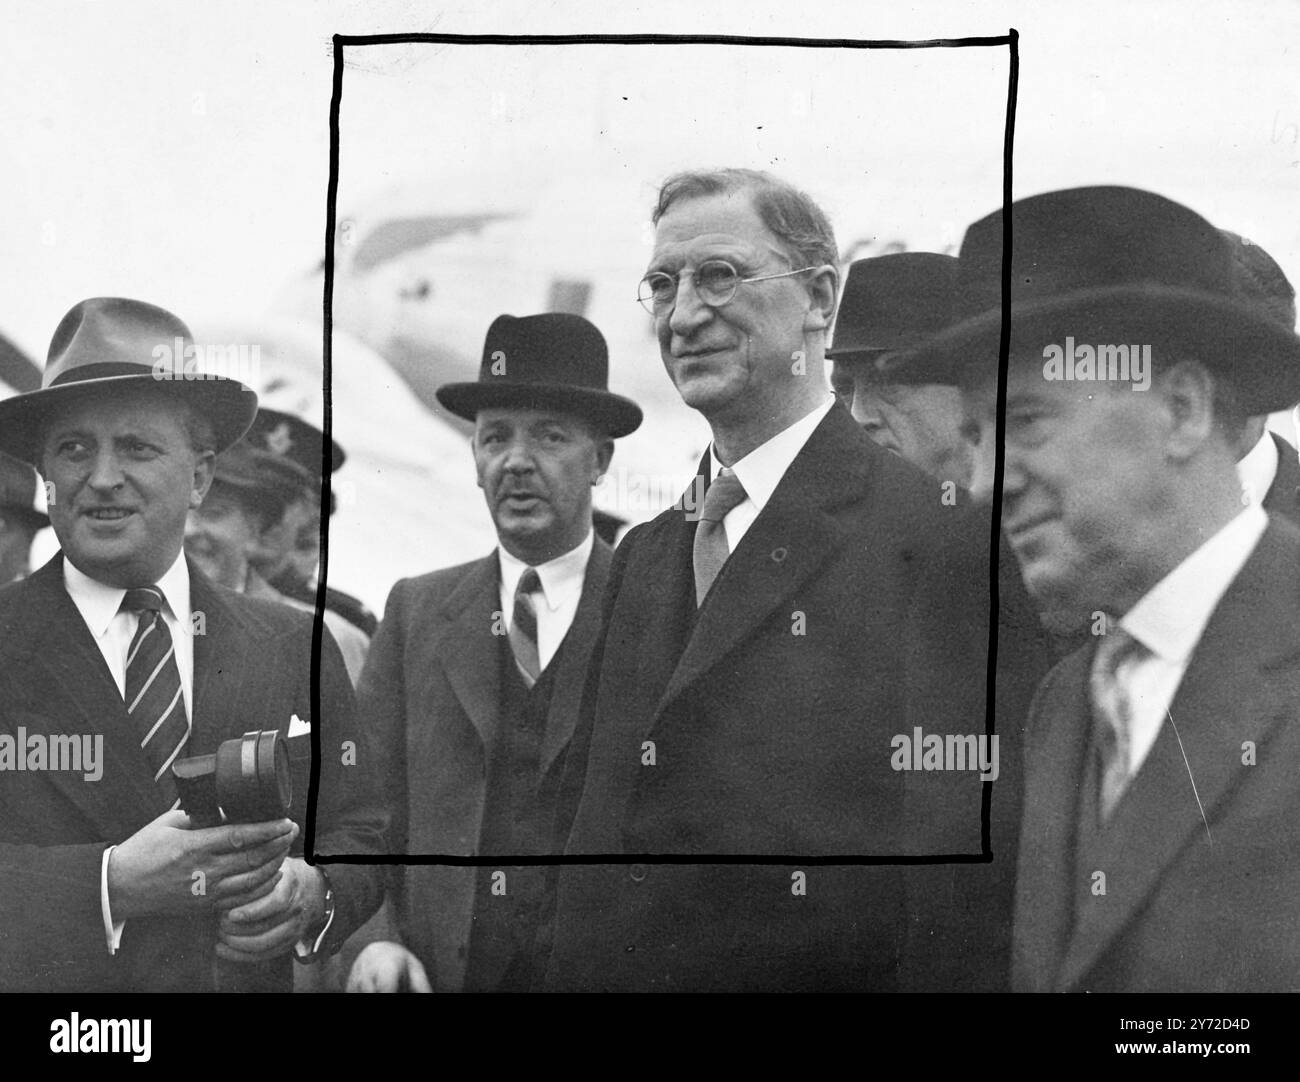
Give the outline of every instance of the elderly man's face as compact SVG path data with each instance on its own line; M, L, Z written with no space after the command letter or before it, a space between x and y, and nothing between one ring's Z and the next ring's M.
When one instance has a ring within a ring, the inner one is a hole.
M662 360L683 401L709 418L743 419L774 415L782 402L809 380L812 367L820 368L820 357L799 365L805 345L805 324L813 305L805 275L739 285L734 299L716 309L702 304L689 277L680 279L675 307L655 320ZM682 200L670 207L657 224L654 251L647 271L677 275L684 267L692 271L709 259L726 260L745 278L797 270L753 208L750 194L744 191Z
M964 488L969 484L973 462L974 448L963 435L964 408L961 393L956 387L937 384L906 384L882 380L870 360L849 361L837 360L833 367L832 383L837 395L874 442L910 461L940 481L951 481Z
M44 478L53 485L48 514L64 554L81 571L102 583L125 588L155 583L180 552L188 510L199 505L212 480L213 453L194 451L187 432L185 407L168 396L144 390L129 389L69 405L51 419L44 436L42 461Z
M473 445L478 484L482 488L502 545L517 558L536 564L575 548L591 528L591 488L608 466L612 452L612 440L596 437L585 422L567 414L527 409L495 408L478 411Z
M1172 418L1158 391L1135 392L1128 383L1045 381L1040 356L1012 356L1007 388L1002 528L1019 561L1028 590L1043 601L1073 603L1081 600L1103 609L1142 585L1166 545L1157 527L1172 501L1165 450ZM992 498L996 439L996 383L990 380L967 392L968 422L978 434L977 460L971 488L976 498Z

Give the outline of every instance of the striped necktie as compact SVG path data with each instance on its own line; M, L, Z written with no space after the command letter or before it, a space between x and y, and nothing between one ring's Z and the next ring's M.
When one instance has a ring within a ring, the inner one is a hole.
M693 566L696 588L697 606L702 605L708 592L730 553L723 521L728 513L748 497L741 482L729 468L724 467L706 491L693 543Z
M538 645L537 611L533 595L541 591L540 578L535 568L528 567L520 578L514 597L513 614L509 637L510 644L519 670L529 688L533 687L541 672Z
M171 793L173 785L167 771L187 741L190 731L171 634L162 615L163 594L153 586L128 589L121 610L139 613L138 626L129 648L126 664L125 704L154 773L154 780Z
M1090 677L1090 687L1097 747L1100 758L1100 788L1098 805L1102 823L1106 822L1131 780L1129 771L1132 705L1129 690L1118 680L1118 670L1125 661L1150 653L1143 645L1122 627L1113 624L1100 642L1094 657Z

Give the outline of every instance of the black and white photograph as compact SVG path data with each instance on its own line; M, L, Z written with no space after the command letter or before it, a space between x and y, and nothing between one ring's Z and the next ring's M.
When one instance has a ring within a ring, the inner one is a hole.
M1268 1046L1271 1003L1242 993L1300 992L1300 354L1294 282L1300 273L1300 7L1288 2L789 4L423 4L69 2L12 5L0 49L1 187L10 243L0 280L0 990L44 1012L14 1038L40 1055L100 1053L165 1063L184 1036L172 992L336 994L330 1005L351 993L868 992L909 1033L916 993L943 994L973 1024L1008 1025L991 992L1078 1037L1082 1056L1250 1056Z

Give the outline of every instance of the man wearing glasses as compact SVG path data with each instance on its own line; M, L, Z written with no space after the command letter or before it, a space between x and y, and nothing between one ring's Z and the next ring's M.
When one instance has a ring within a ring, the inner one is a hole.
M902 774L890 767L891 736L905 732L917 701L963 703L970 728L983 730L982 644L987 618L976 600L967 611L957 596L985 583L952 583L953 612L910 612L936 541L955 515L935 481L870 441L830 395L823 351L838 297L837 249L828 218L807 195L765 172L728 169L672 176L658 194L654 251L638 296L654 320L663 363L684 402L704 415L714 435L690 497L629 534L615 554L606 601L607 627L596 649L564 787L576 817L565 853L619 855L629 863L560 867L548 986L567 990L894 988L905 899L899 867L801 865L807 856L894 856L917 849L904 830ZM978 670L929 672L909 664L909 657L979 657ZM788 864L711 863L709 855L789 857ZM703 863L658 863L654 856L699 857ZM965 846L979 852L978 817Z

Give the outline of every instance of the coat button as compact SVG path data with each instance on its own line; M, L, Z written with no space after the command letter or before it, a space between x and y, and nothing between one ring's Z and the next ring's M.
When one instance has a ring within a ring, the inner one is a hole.
M646 879L648 872L647 866L643 864L633 864L630 869L629 876L634 883L641 883Z

